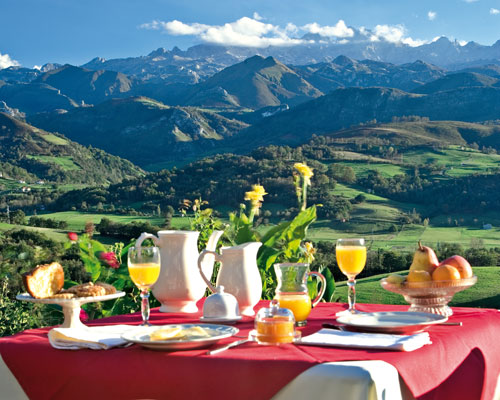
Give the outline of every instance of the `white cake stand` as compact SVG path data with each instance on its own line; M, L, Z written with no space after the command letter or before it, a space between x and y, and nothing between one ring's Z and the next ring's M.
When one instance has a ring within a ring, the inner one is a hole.
M103 301L115 299L124 296L125 292L121 291L113 294L89 297L79 297L71 299L38 299L33 297L27 293L20 294L15 297L18 300L44 304L56 304L62 306L64 317L64 323L59 327L66 328L81 328L86 326L81 322L80 317L81 305L87 303Z

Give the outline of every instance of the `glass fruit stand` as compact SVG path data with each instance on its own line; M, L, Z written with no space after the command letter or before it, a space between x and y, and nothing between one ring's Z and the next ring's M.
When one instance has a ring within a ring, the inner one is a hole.
M453 315L453 311L448 305L455 294L472 286L477 282L477 276L458 280L450 281L411 282L407 282L395 283L385 278L381 280L381 286L388 291L401 294L410 305L409 311L414 312L425 312L437 314L445 316L449 316Z

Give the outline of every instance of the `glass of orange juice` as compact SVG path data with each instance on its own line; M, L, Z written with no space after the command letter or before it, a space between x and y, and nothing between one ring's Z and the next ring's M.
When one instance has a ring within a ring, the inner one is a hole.
M160 272L160 249L155 246L150 247L130 247L128 251L128 269L131 279L141 292L141 313L143 322L141 325L146 326L150 326L149 319L150 313L149 302L150 288L158 279Z
M336 245L336 257L338 265L343 274L347 276L348 280L348 310L338 313L337 315L346 313L353 314L358 312L355 308L355 302L356 298L355 285L356 283L355 278L363 269L366 263L366 248L364 239L360 238L356 239L338 239Z

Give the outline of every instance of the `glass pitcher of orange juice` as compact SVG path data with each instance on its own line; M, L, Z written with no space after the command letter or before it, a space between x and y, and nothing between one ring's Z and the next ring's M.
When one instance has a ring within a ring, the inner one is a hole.
M278 280L275 297L279 302L280 308L286 308L292 311L297 325L302 326L306 325L308 317L312 308L321 300L326 288L326 279L321 273L314 271L309 271L309 264L305 263L279 263L274 265L276 276ZM316 297L312 301L309 295L307 287L307 278L312 275L316 276L321 282L320 289Z

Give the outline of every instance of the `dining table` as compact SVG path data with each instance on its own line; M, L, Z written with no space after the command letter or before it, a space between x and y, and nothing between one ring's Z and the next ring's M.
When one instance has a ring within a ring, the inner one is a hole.
M498 384L500 372L500 312L496 309L453 307L453 314L448 320L462 325L430 325L426 328L432 343L412 351L399 351L384 349L317 346L292 343L275 346L264 345L251 341L210 356L206 348L177 351L161 351L149 349L137 344L105 350L62 350L52 347L48 339L49 327L26 330L12 336L0 338L0 393L13 393L11 398L42 400L47 399L198 399L268 399L283 400L299 398L344 399L339 393L351 393L350 398L391 399L447 399L488 400L500 398ZM298 328L303 338L319 331L325 323L335 323L337 312L346 308L346 304L321 302L313 309L307 320L307 326ZM198 303L199 313L161 313L157 307L151 310L150 322L155 325L199 323L204 299ZM88 326L111 325L138 325L141 321L140 312L109 317L87 322ZM210 348L215 348L247 336L254 327L254 318L246 316L233 324L239 331L236 337L224 338ZM376 304L356 304L360 312L407 311L409 306ZM356 382L365 379L380 387L376 390L369 386L364 395L355 394ZM254 310L269 306L269 301L261 300ZM378 383L385 380L389 382L387 389ZM389 389L398 394L391 395Z

